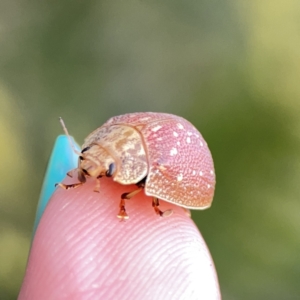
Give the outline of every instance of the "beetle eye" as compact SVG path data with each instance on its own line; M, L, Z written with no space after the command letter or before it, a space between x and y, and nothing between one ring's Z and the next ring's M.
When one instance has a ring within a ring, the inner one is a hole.
M80 152L83 153L89 150L91 147L87 147L85 148Z
M109 177L111 177L114 173L116 169L116 167L115 163L111 163L109 166L109 168L106 172L106 176Z

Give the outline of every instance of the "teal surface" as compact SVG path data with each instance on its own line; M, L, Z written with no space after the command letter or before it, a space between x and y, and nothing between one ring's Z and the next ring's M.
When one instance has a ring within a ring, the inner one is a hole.
M55 184L61 182L65 177L67 172L77 167L78 156L74 152L71 147L68 138L64 135L59 135L56 140L49 161L44 179L40 196L37 209L36 214L34 225L34 234L40 221L42 215L46 207L49 200L56 189ZM80 151L80 148L73 138L71 137L76 148Z

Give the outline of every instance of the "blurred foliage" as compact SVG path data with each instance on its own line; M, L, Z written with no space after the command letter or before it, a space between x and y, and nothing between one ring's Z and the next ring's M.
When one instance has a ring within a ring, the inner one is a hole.
M300 76L300 2L295 0L279 1L203 1L180 0L152 1L38 1L2 0L0 6L0 137L1 141L0 228L0 299L15 299L23 277L37 202L46 165L55 137L62 132L57 118L62 115L72 135L80 142L86 135L113 115L136 111L160 111L178 114L188 119L198 127L206 139L214 156L217 178L217 189L212 209L201 212L193 212L193 216L206 240L215 262L224 299L299 299L300 205L299 199L300 161L300 120L299 116Z

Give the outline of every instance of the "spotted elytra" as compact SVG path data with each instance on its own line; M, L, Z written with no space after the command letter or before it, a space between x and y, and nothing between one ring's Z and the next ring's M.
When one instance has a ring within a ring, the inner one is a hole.
M137 189L121 195L120 210L117 216L122 219L128 219L125 207L125 201L144 189L145 194L152 197L152 205L156 213L161 216L167 216L173 211L169 210L162 212L159 208L159 199L172 203L187 209L205 209L211 206L215 187L215 175L212 157L206 142L196 128L189 122L183 118L172 114L147 112L141 112L122 115L110 118L106 123L88 135L83 144L81 152L76 151L70 139L71 147L79 156L77 171L79 183L65 185L61 183L57 184L66 189L75 188L85 183L87 177L91 177L96 179L95 191L99 191L101 177L106 176L123 185L137 184ZM68 132L61 118L60 119L65 132L69 138Z

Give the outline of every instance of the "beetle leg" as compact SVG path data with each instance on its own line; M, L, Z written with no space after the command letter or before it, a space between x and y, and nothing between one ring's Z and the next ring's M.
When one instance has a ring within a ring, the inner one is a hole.
M125 206L125 199L121 199L120 203L119 207L120 205L120 210L117 216L119 218L122 220L128 219L129 217L126 211Z
M191 218L191 211L188 209L183 207L184 212L186 216Z
M117 216L118 218L123 219L128 219L129 217L127 213L126 214L125 204L125 200L129 200L130 199L141 191L142 191L144 187L143 187L138 188L138 189L128 193L123 193L121 196L120 206L120 210Z
M145 177L136 184L137 186L137 187L141 188L142 186L144 189L146 181L147 177L148 176Z
M163 212L159 209L159 199L155 197L153 197L152 200L152 205L156 213L162 217L164 216L165 217L170 215L174 212L170 209L171 210L167 210Z
M163 216L163 212L158 208L159 204L159 199L155 197L153 197L152 200L152 205L155 211L158 215Z
M67 171L67 176L71 177L72 179L73 177L73 170L72 170L68 172Z
M97 177L96 182L96 184L93 191L96 192L98 192L99 194L100 190L100 181Z
M62 188L67 190L72 188L76 188L82 185L84 183L80 182L78 183L72 184L68 184L58 183L54 185L56 186L60 186Z

